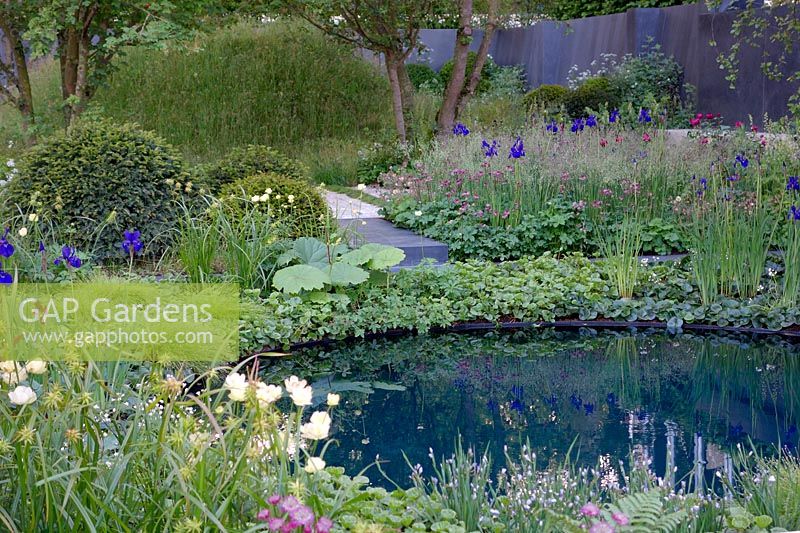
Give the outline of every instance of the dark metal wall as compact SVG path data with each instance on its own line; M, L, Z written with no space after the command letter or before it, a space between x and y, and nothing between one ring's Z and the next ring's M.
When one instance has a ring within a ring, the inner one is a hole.
M798 84L771 81L761 72L762 50L744 46L736 89L732 91L716 59L720 51L728 50L734 41L730 26L737 15L735 9L712 14L702 3L664 8L632 9L625 13L587 18L561 23L546 21L529 27L500 30L495 34L490 53L499 65L522 65L525 69L529 86L535 87L541 84L566 84L568 71L574 64L584 71L604 53L612 53L620 57L629 53L635 54L645 49L649 41L660 44L663 52L674 57L685 69L686 82L696 86L698 111L720 113L727 121L746 120L749 114L759 123L764 113L775 119L786 114L788 98L797 90ZM424 58L414 57L412 61L428 60L435 70L451 57L454 46L455 30L423 30L421 40L429 48ZM795 46L794 55L789 58L787 72L800 70L800 46ZM782 47L765 39L762 47L777 54ZM477 50L482 33L476 32L472 47ZM717 49L709 45L712 39L718 43Z

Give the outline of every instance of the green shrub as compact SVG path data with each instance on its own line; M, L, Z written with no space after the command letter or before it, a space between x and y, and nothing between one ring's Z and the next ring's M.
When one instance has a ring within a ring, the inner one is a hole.
M570 93L569 89L563 86L545 84L538 87L527 93L523 98L523 103L526 109L541 108L549 112L557 111L565 102Z
M274 172L264 172L245 177L223 186L220 192L220 197L224 204L234 213L244 213L246 204L253 204L260 210L270 214L274 219L285 222L292 237L322 235L328 221L328 211L326 203L316 188L307 182L290 176L281 175Z
M406 70L410 80L415 89L441 90L442 84L439 74L432 68L428 65L424 64L406 64Z
M603 76L598 76L587 80L576 89L570 92L565 101L566 109L570 116L577 117L585 115L586 109L597 110L604 106L611 108L619 106L619 91L610 78Z
M481 78L476 89L476 94L480 94L491 91L492 86L492 78L497 66L491 58L487 58L481 73ZM439 75L444 86L448 84L452 76L454 65L453 59L446 62L440 69ZM474 66L477 55L475 52L469 51L468 56L466 70L466 79L468 80Z
M307 178L307 171L304 165L298 161L290 158L278 151L270 147L257 145L248 145L243 147L235 148L225 157L216 163L204 166L201 171L204 176L204 184L214 193L220 191L224 186L252 175L264 173L272 173L300 180Z
M4 218L19 212L36 213L58 230L62 241L99 257L121 255L120 246L123 230L135 229L140 231L148 252L159 252L168 241L170 232L176 224L178 212L174 197L191 191L193 186L180 158L173 148L152 133L143 131L135 124L117 125L107 121L92 121L78 125L67 133L44 140L24 155L20 163L18 176L11 181L4 192L1 210Z

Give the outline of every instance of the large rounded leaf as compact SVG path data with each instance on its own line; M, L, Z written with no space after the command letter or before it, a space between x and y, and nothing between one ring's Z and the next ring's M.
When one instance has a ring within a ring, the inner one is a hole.
M320 289L325 287L326 283L330 283L330 278L326 273L319 269L308 265L295 265L280 270L275 273L273 280L273 286L279 290L292 294L301 293L299 292Z
M369 278L369 274L363 269L352 265L336 262L338 263L333 264L330 271L331 284L337 286L357 285L363 283Z
M402 262L406 258L404 251L395 247L384 245L371 243L364 246L369 247L372 257L367 265L370 269L377 270L381 270L395 266Z

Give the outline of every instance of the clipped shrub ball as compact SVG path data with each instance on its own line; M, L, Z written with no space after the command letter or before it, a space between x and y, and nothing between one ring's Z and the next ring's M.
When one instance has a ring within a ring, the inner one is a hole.
M167 245L178 216L177 198L193 191L193 185L178 153L155 134L141 130L136 124L119 125L106 121L83 122L63 134L44 140L29 150L21 159L18 174L5 188L0 209L4 218L15 213L35 213L54 228L62 242L99 258L122 256L121 246L124 230L137 230L141 232L140 240L146 246L145 253L157 253Z
M587 108L597 112L603 105L609 108L618 107L620 99L619 91L610 78L603 76L599 76L587 80L575 90L570 93L566 100L565 105L570 116L575 117L585 116Z
M410 80L415 89L419 90L420 88L435 89L440 89L442 85L441 79L438 73L433 68L426 64L415 64L414 63L406 65L406 70Z
M492 74L498 67L491 58L488 56L481 73L481 77L475 92L477 94L481 94L489 92L492 87ZM439 73L443 86L446 87L452 76L455 62L451 59L442 65ZM475 52L470 51L468 54L466 70L465 71L465 80L468 81L474 66L477 56Z
M245 177L223 186L219 196L224 205L235 213L244 211L246 207L251 205L262 211L270 214L275 219L286 223L287 228L292 237L323 235L329 214L325 200L317 189L306 181L272 172L266 172Z
M571 91L567 87L556 85L545 84L538 87L527 93L523 98L523 104L527 110L539 109L549 113L557 112L565 102Z
M279 151L268 146L256 145L248 145L233 149L227 156L215 163L202 167L201 171L204 176L204 185L213 193L218 192L226 185L250 176L263 173L272 173L298 180L304 180L309 172L302 163L285 155Z

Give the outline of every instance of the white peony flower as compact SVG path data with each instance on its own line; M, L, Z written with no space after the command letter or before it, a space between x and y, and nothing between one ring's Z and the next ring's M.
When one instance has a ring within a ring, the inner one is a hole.
M18 234L19 236L24 238L25 237L28 235L28 229L25 227L23 227L18 230Z
M46 361L38 360L33 360L26 363L25 367L28 373L33 374L44 374L47 370L48 364Z
M256 390L256 397L262 406L266 406L275 402L281 398L282 394L282 389L280 386L272 385L268 385L262 382L258 382Z
M331 419L327 412L322 411L318 411L312 414L309 422L301 426L301 436L310 440L321 440L327 438L329 434L331 425Z
M27 379L28 375L27 371L25 367L19 366L16 371L8 372L4 372L0 373L0 380L10 385L14 385Z
M311 405L312 402L313 390L311 387L303 387L305 388L293 389L290 393L292 400L296 406L301 407Z
M366 189L366 185L362 183L361 183L357 185L357 190L362 191L364 191Z
M13 404L21 406L27 405L33 403L38 397L32 388L25 386L17 386L13 391L9 392L9 399Z
M326 464L324 460L320 457L309 457L305 466L304 469L307 473L315 473L324 470Z
M18 365L16 361L0 361L0 371L8 373L13 372L17 369L19 365Z
M327 405L331 407L334 407L339 405L340 401L340 394L330 393L327 396Z
M245 400L247 388L248 387L247 380L245 375L234 372L228 375L225 380L224 388L229 391L229 396L230 400L239 402Z

